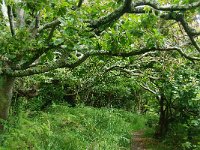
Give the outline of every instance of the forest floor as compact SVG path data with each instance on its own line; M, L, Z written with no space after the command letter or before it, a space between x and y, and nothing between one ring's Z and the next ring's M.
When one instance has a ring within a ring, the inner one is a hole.
M142 130L136 132L135 133L134 131L132 139L131 150L146 150L147 148L148 142L152 139L150 138L144 137L144 131Z
M134 132L132 137L131 146L131 150L160 150L160 149L164 150L168 150L168 147L165 145L164 145L157 140L151 137L146 137L145 134L145 130L140 130L135 132Z
M130 149L130 140L132 137L132 133L139 131L146 128L145 124L146 120L145 116L140 115L130 112L119 109L97 108L81 106L79 107L70 107L62 105L53 105L44 111L33 111L21 110L18 116L14 115L10 117L10 119L6 125L8 125L5 132L3 136L0 136L0 150L30 149L34 149L77 150L84 150L88 149L97 150L109 150Z

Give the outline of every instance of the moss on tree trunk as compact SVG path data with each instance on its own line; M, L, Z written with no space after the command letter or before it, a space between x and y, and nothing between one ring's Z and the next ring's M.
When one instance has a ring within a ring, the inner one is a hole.
M0 79L0 119L2 120L6 120L8 119L9 111L10 106L12 97L14 82L14 78L9 77L5 76L1 76ZM2 123L0 123L0 124L0 128L2 131L3 127Z

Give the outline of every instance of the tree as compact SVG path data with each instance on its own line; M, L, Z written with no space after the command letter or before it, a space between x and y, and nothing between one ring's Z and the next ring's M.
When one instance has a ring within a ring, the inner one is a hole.
M193 66L193 62L186 60L181 57L177 57L174 53L164 52L160 54L159 52L144 54L141 59L136 60L132 63L117 63L119 65L114 65L107 69L107 71L119 71L121 75L121 79L124 79L122 72L125 73L129 79L125 79L129 82L132 81L136 88L137 84L141 89L139 93L144 99L143 101L140 97L140 104L142 108L150 109L159 115L155 135L155 137L160 138L166 137L167 133L172 132L171 128L177 124L181 123L185 126L190 126L189 120L192 118L197 118L199 113L199 101L197 95L199 91L199 77L198 64ZM118 88L119 87L124 84L118 84ZM115 78L112 76L113 80ZM129 101L131 100L129 97ZM137 103L135 100L135 104ZM146 90L147 92L143 91Z
M166 53L162 56L158 57L158 58L154 56L154 59L150 58L152 59L148 61L154 60L153 64L150 68L148 68L143 72L148 72L148 75L146 79L141 79L144 81L140 86L155 95L155 103L159 106L157 109L159 113L159 119L158 126L155 133L156 137L165 137L173 124L183 123L187 124L189 119L198 117L199 112L198 108L199 102L195 100L197 96L199 89L198 90L199 83L198 70L193 67L191 62L186 61L181 58L173 58L171 55L171 59Z
M184 0L177 4L177 1L170 1L170 4L164 0L155 1L149 1L145 0L136 2L131 0L113 1L109 0L104 2L98 0L94 1L72 1L58 0L60 1L48 0L41 1L23 0L1 0L2 11L0 15L1 24L0 25L1 32L0 43L1 50L0 55L0 119L7 119L12 95L13 86L16 78L26 76L43 73L59 68L67 68L72 69L78 66L90 57L97 56L101 56L105 57L109 56L122 58L136 56L155 51L176 51L182 56L192 61L199 60L199 54L194 51L200 52L197 38L200 34L198 31L193 28L195 20L194 17L198 15L200 3L199 1L188 3ZM173 36L174 28L176 31ZM192 52L191 56L187 56Z

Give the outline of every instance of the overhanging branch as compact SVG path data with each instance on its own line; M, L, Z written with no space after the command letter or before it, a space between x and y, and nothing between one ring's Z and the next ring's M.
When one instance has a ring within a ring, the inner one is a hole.
M200 61L200 58L194 57L189 56L184 53L180 48L176 48L176 49L180 54L180 55L189 60L193 62L196 61Z
M15 71L8 69L3 71L3 74L5 74L9 76L16 77L30 76L31 75L43 73L53 70L60 68L68 68L72 69L78 66L86 60L89 56L90 55L84 55L84 56L75 62L76 63L68 64L68 63L64 61L56 62L50 64L37 66L35 67L30 68L23 70L15 70Z
M194 33L192 29L191 31L191 29L185 20L183 16L180 17L180 19L179 17L177 21L181 21L180 22L184 29L191 41L193 46L195 47L198 52L200 52L200 48L198 44L197 43L194 38L195 34ZM198 33L197 34L198 36Z
M29 65L30 65L36 61L36 60L40 58L40 56L41 56L45 53L46 53L51 50L54 49L59 48L62 44L62 43L58 45L50 45L50 46L37 49L35 54L26 62L23 64L19 66L21 67L15 68L19 70L21 69L25 69L29 67Z
M43 73L46 72L59 68L70 68L72 69L78 66L84 62L88 57L93 56L102 56L123 57L127 57L139 55L149 52L154 51L177 51L183 56L186 58L194 61L195 60L200 60L200 59L196 58L193 58L188 56L181 51L181 49L174 47L170 48L152 48L148 49L146 48L129 52L114 53L107 51L98 51L94 50L89 52L87 52L79 59L75 62L73 63L69 63L65 61L55 62L51 64L46 65L42 65L30 68L28 68L24 70L12 70L8 69L3 71L6 75L17 77L28 76L35 74Z
M131 76L139 76L143 75L139 72L133 72L137 70L132 70L126 69L126 67L125 66L121 66L115 65L116 66L111 66L111 67L106 69L104 73L111 72L109 71L116 70L120 70L118 71L123 72Z
M123 15L126 13L136 13L134 14L142 13L146 13L144 10L144 8L139 8L139 6L149 6L155 10L158 11L166 11L170 12L177 11L185 11L198 8L199 6L200 8L200 2L195 2L190 4L184 5L177 5L161 6L158 4L149 0L140 1L138 2L132 3L132 0L125 0L123 5L111 13L97 20L93 21L91 21L89 27L93 28L93 29L101 27L101 26L109 23L114 21L118 19Z
M51 28L60 24L61 22L57 19L49 23L42 25L44 26L39 27L38 32L40 32L46 29Z
M149 0L145 0L143 1L135 2L133 5L133 7L143 6L146 5L151 7L157 10L164 11L184 11L194 9L200 7L200 2L195 2L191 4L183 5L172 5L162 6L158 6L160 5L156 3Z
M159 93L155 91L144 85L140 84L139 84L142 88L148 91L153 94L158 95Z
M172 47L168 48L143 48L145 49L136 50L129 52L114 53L107 51L95 51L89 52L90 57L91 56L96 55L114 56L123 57L127 57L139 55L154 51L175 51L179 52L179 54L187 59L191 60L192 61L200 61L200 58L193 57L189 56L182 52L181 48L175 47Z
M132 0L125 0L124 4L120 7L111 13L106 16L103 17L98 20L92 21L90 23L89 27L94 28L94 29L106 24L107 24L114 21L118 19L131 8L131 4Z

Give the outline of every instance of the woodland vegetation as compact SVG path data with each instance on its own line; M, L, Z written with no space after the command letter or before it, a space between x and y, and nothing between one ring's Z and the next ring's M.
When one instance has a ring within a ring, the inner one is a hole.
M172 149L191 149L196 150L200 149L200 45L200 0L73 0L1 0L0 25L0 126L1 133L0 140L1 148L10 149L98 149L130 149L131 132L147 129L147 136L152 136Z

